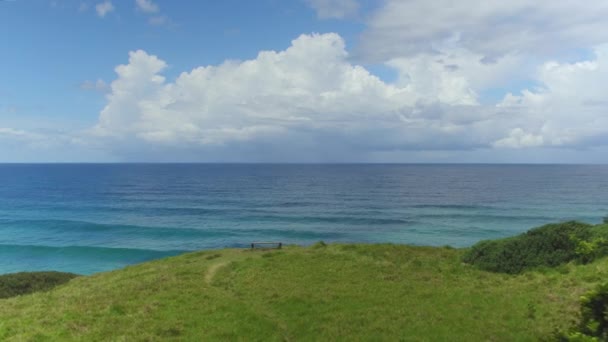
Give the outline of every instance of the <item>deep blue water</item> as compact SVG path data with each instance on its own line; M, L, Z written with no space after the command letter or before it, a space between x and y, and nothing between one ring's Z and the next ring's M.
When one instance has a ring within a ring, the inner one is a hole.
M244 246L255 240L270 240L298 244L308 244L321 240L328 242L385 242L409 244L467 246L480 240L514 235L535 226L557 221L574 219L598 224L608 213L608 166L506 165L305 165L195 164L80 164L30 165L0 165L0 273L34 270L59 270L86 274L119 268L131 264L191 250L211 248Z

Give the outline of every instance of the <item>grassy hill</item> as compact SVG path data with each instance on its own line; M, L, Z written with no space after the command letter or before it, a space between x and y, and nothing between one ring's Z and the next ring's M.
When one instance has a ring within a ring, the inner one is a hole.
M553 268L513 275L483 271L461 262L465 250L395 245L318 245L308 247L292 247L271 251L229 249L197 252L133 266L111 272L76 278L49 291L0 300L0 340L33 341L58 340L83 340L154 341L171 339L191 341L210 340L392 340L533 341L548 337L556 330L572 326L577 319L580 295L608 278L608 259L603 258L586 265L567 264Z

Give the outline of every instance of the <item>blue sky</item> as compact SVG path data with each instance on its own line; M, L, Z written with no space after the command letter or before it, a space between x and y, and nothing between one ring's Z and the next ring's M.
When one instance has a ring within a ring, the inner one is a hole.
M608 140L608 100L601 87L608 79L608 27L601 18L608 13L608 6L601 4L574 5L544 1L489 2L481 9L469 0L451 6L449 1L359 0L168 1L158 0L0 0L0 28L3 33L0 63L0 162L71 161L418 162L607 162L605 145Z
M2 2L0 9L0 26L5 34L3 40L2 64L0 65L2 106L19 112L15 119L30 116L56 119L61 122L72 122L81 127L94 124L105 102L101 94L82 91L80 86L87 80L95 81L99 79L110 81L114 78L114 67L124 62L129 51L141 49L170 61L170 67L166 72L167 77L174 78L183 71L205 64L219 64L228 59L253 59L260 50L280 50L288 47L292 39L304 32L327 32L340 31L342 36L353 38L363 29L358 21L318 20L314 10L301 1L190 1L187 6L176 6L173 1L158 2L159 12L152 15L142 12L133 1L113 1L114 10L101 18L95 10L96 1L69 1L18 0ZM149 24L149 19L157 16L167 18L167 23L160 25Z

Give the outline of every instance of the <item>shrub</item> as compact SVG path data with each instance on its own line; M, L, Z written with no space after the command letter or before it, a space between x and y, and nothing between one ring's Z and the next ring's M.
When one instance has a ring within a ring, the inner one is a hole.
M581 320L580 327L581 332L587 335L600 338L605 341L608 340L608 283L596 287L597 288L581 298Z
M576 242L577 246L576 248L577 260L583 263L588 263L600 257L608 254L608 239L601 237L594 237L589 241L579 240L573 236L573 240Z
M46 291L65 283L77 276L77 274L57 272L23 272L11 274L0 275L0 298L7 298L31 293L41 291Z
M467 251L463 257L463 261L484 270L514 274L530 269L540 267L555 267L574 260L590 261L586 260L596 256L594 244L587 245L592 239L591 225L572 221L563 223L551 224L536 228L515 237L497 240L479 242Z
M576 329L560 336L559 340L566 341L608 341L608 283L599 286L594 290L588 293L581 298L581 320Z
M312 245L312 248L316 249L323 248L327 247L327 244L323 241L320 241L316 242L316 243Z

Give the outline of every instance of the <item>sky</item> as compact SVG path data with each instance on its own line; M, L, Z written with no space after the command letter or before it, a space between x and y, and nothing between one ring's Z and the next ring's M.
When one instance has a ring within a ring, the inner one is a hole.
M608 20L608 1L536 0L489 1L458 0L260 0L256 1L84 0L0 0L0 162L275 162L492 163L608 163Z

